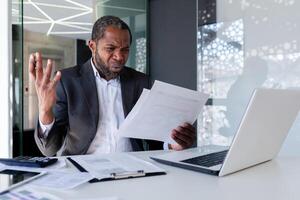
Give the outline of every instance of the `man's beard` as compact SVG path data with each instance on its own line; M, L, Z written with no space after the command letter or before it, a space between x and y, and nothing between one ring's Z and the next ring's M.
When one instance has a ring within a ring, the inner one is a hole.
M103 77L107 80L110 80L115 78L118 77L121 71L119 72L113 72L109 70L109 68L103 61L100 57L98 53L95 53L95 57L94 61L95 66L101 77Z

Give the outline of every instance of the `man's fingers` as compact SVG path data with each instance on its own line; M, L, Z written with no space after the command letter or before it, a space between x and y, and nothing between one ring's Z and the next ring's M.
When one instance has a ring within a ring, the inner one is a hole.
M196 133L195 129L192 125L188 123L184 123L182 126L178 126L177 128L172 130L171 137L176 141L177 145L178 146L173 146L175 150L180 150L185 149L191 147L194 143L196 139Z
M36 69L35 67L36 75L36 82L39 83L42 81L43 75L42 57L40 53L38 52L36 52L35 55Z
M192 135L188 135L181 132L176 132L175 135L176 137L181 139L183 141L189 146L193 144L195 139L196 138Z
M182 127L183 127L190 130L190 131L195 132L195 128L190 124L188 123L184 123Z
M172 135L171 135L174 140L183 148L184 148L188 145L182 138L178 137L178 135L174 132L176 131L172 131Z
M50 80L52 69L52 61L49 59L48 58L46 70L44 72L42 81L42 85L45 85L50 82Z
M195 129L188 128L183 126L178 126L175 130L181 134L186 136L192 139L194 139L196 136Z
M29 61L29 73L32 80L35 80L36 79L36 75L35 72L36 74L35 69L35 61L34 54L30 54Z
M51 84L50 87L55 88L61 77L61 72L59 71L58 70L52 81L51 80Z

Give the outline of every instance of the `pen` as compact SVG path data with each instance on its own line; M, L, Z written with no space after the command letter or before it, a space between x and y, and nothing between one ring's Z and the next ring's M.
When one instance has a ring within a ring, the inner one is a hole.
M81 172L89 172L84 168L77 162L70 157L67 157L67 161L68 160ZM96 178L94 178L90 180L89 183L92 183L100 181Z
M78 163L70 157L67 157L67 161L68 160L81 172L89 172L85 169Z

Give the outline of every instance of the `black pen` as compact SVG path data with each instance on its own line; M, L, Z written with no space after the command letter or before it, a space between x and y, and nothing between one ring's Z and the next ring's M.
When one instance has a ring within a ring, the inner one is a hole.
M84 168L80 165L80 164L70 157L67 157L67 161L68 160L81 172L89 172ZM96 178L92 178L94 179L89 180L89 183L94 183L99 181L100 180Z
M70 157L67 157L67 161L68 160L81 172L89 172L85 169L78 163Z

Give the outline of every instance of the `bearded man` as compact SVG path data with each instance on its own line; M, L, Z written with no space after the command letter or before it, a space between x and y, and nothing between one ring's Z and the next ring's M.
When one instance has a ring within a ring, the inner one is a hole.
M51 79L52 61L48 59L45 71L42 66L42 55L38 53L30 55L29 64L29 73L32 80L35 81L35 86L38 98L39 118L35 131L35 140L40 150L45 156L64 155L75 155L105 153L149 150L168 149L181 150L192 146L195 140L195 130L192 125L186 123L177 127L170 133L172 138L177 142L174 144L166 144L158 141L127 138L121 137L115 133L125 118L137 101L142 92L143 88L151 88L150 80L148 76L125 66L126 61L127 61L132 40L132 36L128 25L119 18L114 16L105 16L98 19L94 24L89 47L92 53L92 58L82 65L79 65L58 71L55 76Z

